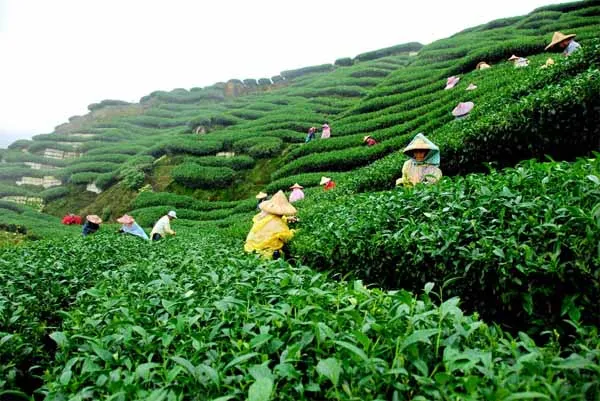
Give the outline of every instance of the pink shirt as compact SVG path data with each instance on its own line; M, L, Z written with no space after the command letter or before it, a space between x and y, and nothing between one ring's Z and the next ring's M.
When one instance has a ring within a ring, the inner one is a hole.
M289 202L291 203L304 199L304 194L302 190L298 188L294 188L296 189L293 189L289 197Z

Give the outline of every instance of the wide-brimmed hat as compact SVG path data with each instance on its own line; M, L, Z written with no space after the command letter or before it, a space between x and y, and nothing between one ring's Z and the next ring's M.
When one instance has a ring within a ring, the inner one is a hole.
M476 65L476 69L479 70L490 68L491 68L491 66L485 62L483 61L481 62L480 62Z
M297 183L296 183L290 187L288 188L293 189L301 189L305 188Z
M576 34L570 34L566 35L561 32L557 31L556 33L555 31L552 37L551 43L545 47L545 50L549 50L548 49L565 40L570 39L576 36Z
M367 135L363 137L363 142L367 141L368 138L372 138L371 137L370 135Z
M323 176L322 175L319 185L324 185L330 182L331 180L331 178Z
M508 60L508 61L512 61L517 60L521 57L519 57L513 54Z
M477 86L472 83L468 85L466 89L467 90L473 90L477 89Z
M474 106L474 102L459 102L457 106L453 109L452 114L453 115L457 117L463 116L467 114L472 110Z
M117 219L117 221L118 223L126 225L133 224L135 221L133 217L126 214L121 217Z
M326 123L322 125L322 128L329 128L329 125Z
M92 223L96 224L100 224L102 223L102 219L97 215L87 215L86 218L86 220Z
M167 213L168 216L173 218L175 219L177 218L176 213L176 212L172 210Z
M461 77L453 76L452 76L447 78L447 82L445 87L444 90L451 89L459 82L460 78Z
M293 215L297 213L296 209L288 200L284 193L280 189L275 195L274 194L270 200L262 202L258 207L263 211L271 214L283 216L286 215Z
M255 197L257 199L263 199L269 196L268 195L268 194L263 192L259 192Z
M439 148L429 140L421 133L418 133L409 144L402 152L410 156L413 150L436 150Z

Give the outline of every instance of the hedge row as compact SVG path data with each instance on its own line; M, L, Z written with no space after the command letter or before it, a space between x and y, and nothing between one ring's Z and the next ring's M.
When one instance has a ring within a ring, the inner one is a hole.
M235 172L233 169L225 167L216 167L204 166L193 163L186 162L177 166L172 170L171 175L175 181L189 188L198 188L211 189L228 187L233 181L235 177Z
M198 157L187 157L184 162L190 162L204 166L222 167L226 167L230 168L234 170L243 170L252 168L255 164L255 161L252 157L244 155L239 156L227 157L210 156Z
M423 46L421 43L415 42L410 42L373 51L362 53L356 56L356 60L362 62L376 59L392 55L399 53L417 51L421 50Z
M158 144L147 150L146 152L156 158L166 154L172 155L181 154L189 154L202 156L203 155L211 155L223 150L223 142L214 140L203 140L183 138L177 138L176 140L172 140Z
M538 333L552 327L573 328L562 321L567 317L576 322L600 324L597 306L600 301L599 254L600 232L597 228L597 219L589 211L597 210L600 203L600 159L579 161L571 166L566 163L541 164L529 162L515 169L443 180L435 186L420 186L412 190L397 189L392 191L345 197L338 195L328 201L324 199L300 211L301 226L298 235L291 244L294 257L304 263L324 269L333 269L339 274L364 279L369 283L386 288L404 288L417 291L430 281L443 288L444 296L459 296L468 309L515 329L522 329ZM323 222L345 222L332 228Z

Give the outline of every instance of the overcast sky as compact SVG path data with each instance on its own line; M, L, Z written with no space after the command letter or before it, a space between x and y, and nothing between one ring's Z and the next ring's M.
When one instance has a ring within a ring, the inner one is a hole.
M367 1L319 0L288 1L284 0L188 0L0 0L0 148L16 139L49 132L72 116L86 113L88 104L106 99L118 99L135 102L152 91L206 86L233 78L237 79L271 77L283 70L332 62L339 57L353 57L363 52L411 41L426 43L446 37L463 29L499 18L525 14L540 6L565 0L442 1L372 0Z

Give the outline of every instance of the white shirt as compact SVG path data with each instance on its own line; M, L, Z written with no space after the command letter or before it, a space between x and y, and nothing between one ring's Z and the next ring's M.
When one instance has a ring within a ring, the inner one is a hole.
M151 238L155 233L157 233L163 237L167 234L175 234L175 232L171 229L169 216L165 215L166 216L161 217L154 226L150 235Z

